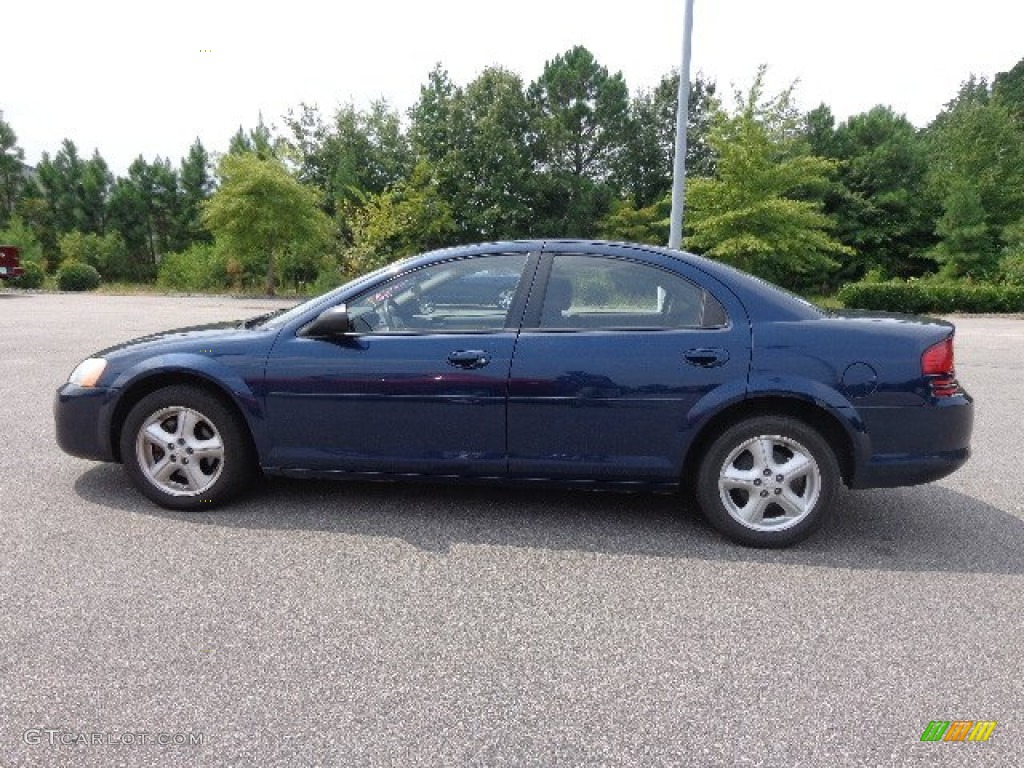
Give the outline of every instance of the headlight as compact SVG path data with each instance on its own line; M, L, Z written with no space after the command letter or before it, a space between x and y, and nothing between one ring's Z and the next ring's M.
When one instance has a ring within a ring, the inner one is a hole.
M102 358L88 358L80 363L73 371L69 377L68 383L85 388L89 388L94 387L105 369L107 364L106 360Z

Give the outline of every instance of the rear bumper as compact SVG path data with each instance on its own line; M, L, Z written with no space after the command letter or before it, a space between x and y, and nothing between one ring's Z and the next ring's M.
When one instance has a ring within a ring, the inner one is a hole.
M965 464L970 455L970 439L973 428L974 408L972 399L966 394L957 397L937 399L924 406L889 408L863 408L858 411L865 423L872 451L871 456L857 468L852 484L853 488L873 488L907 486L927 483L948 476Z
M103 388L83 388L70 384L66 384L57 391L54 403L54 412L57 443L63 451L73 456L98 461L115 461L110 439L110 419L113 408L114 390Z
M956 451L926 455L887 455L875 458L856 476L853 484L853 488L883 488L908 486L928 483L950 475L966 463L970 455L970 447L965 447Z

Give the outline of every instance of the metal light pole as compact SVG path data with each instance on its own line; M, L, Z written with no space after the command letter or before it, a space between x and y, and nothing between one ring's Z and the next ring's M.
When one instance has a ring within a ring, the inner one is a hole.
M673 176L672 205L670 225L669 247L675 249L681 248L684 200L685 196L685 160L687 144L688 106L689 102L690 80L691 42L693 15L693 0L685 0L684 29L682 48L682 61L679 76L678 101L676 120L676 137Z

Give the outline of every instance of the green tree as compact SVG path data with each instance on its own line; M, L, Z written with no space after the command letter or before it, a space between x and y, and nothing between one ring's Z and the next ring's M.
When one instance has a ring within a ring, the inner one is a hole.
M411 119L410 136L414 151L419 159L424 159L432 166L439 165L450 152L457 146L456 135L454 128L454 105L458 87L452 82L448 73L439 63L428 75L427 82L420 87L420 97L409 113Z
M616 170L616 182L621 191L631 198L634 206L646 207L663 198L671 189L674 163L679 74L674 71L663 77L654 89L640 93L632 99L627 130ZM714 156L708 139L717 104L715 84L698 75L691 84L688 111L686 170L688 178L713 176L714 171Z
M178 174L169 161L158 157L151 163L140 156L129 165L128 176L116 180L111 191L109 210L111 226L122 235L133 260L147 266L146 273L152 275L163 254L175 250L177 223L181 217L182 200L179 191Z
M811 155L802 131L802 122L792 102L792 87L769 99L763 96L764 67L746 94L737 93L734 113L719 113L709 139L718 159L715 178L693 180L688 189L688 247L785 285L802 288L819 283L827 272L836 266L833 256L848 255L851 251L828 234L831 224L812 195L823 193L836 162Z
M0 227L5 226L10 218L15 212L15 205L21 194L27 182L24 164L24 151L18 146L16 133L8 123L0 119Z
M599 221L598 234L603 239L663 245L668 239L671 208L671 197L667 195L648 206L637 208L631 200L621 200L614 203L611 212Z
M942 212L936 231L941 238L933 253L945 273L951 277L969 276L986 279L996 273L1006 230L1020 220L1024 205L1024 126L1016 121L1006 105L999 100L988 98L976 81L969 80L948 109L938 116L928 131L930 161L929 188L935 198L941 201Z
M283 120L290 133L284 140L288 160L295 169L295 175L303 183L325 190L330 173L325 157L324 149L328 134L328 129L323 120L318 106L301 102L296 109L289 109Z
M449 204L455 218L456 238L464 240L498 239L523 236L529 232L533 218L531 208L535 168L530 143L533 128L529 103L520 76L498 67L489 67L465 88L453 86L442 71L435 70L412 111L415 146L426 167L430 169L437 184L438 192Z
M997 73L993 81L992 94L994 99L1010 111L1018 123L1024 123L1024 59L1022 59L1012 68L1006 72Z
M923 256L935 243L934 222L938 212L928 193L926 181L928 162L926 146L918 132L904 116L895 114L889 107L878 106L866 113L852 116L835 129L829 109L823 105L806 116L808 137L813 153L839 161L834 181L825 197L825 213L836 221L836 237L855 251L834 276L840 280L860 279L869 269L900 277L916 276L934 267L934 261Z
M1005 282L1015 285L1024 285L1024 216L1018 222L1006 228L1003 237L1005 243L1000 260L1000 278Z
M614 197L614 188L610 185L628 131L629 97L627 86L621 72L611 75L585 47L577 46L546 63L540 76L528 89L529 99L537 117L537 136L535 147L540 165L535 214L538 226L552 234L587 236L593 233L600 218L607 212Z
M368 196L382 192L390 185L408 177L413 167L413 156L408 138L402 129L400 116L385 101L374 101L368 110L361 110L350 104L339 108L330 124L326 124L315 107L300 104L299 113L291 111L285 121L292 134L287 142L289 156L297 169L297 178L321 192L321 208L329 215L341 215L343 228L351 208L361 206Z
M209 155L198 136L190 148L187 156L181 160L178 178L180 193L175 219L171 246L174 251L183 251L198 243L208 243L212 241L212 237L202 224L202 206L212 193L213 185Z
M117 177L112 188L108 208L109 227L122 236L132 260L140 265L140 272L151 276L155 273L157 262L152 246L151 230L147 215L148 206L143 191L133 179L121 177ZM144 162L140 158L137 162Z
M84 222L78 193L82 186L82 164L76 145L70 140L65 138L60 149L52 158L45 151L36 169L36 179L41 193L39 198L42 202L37 211L40 237L47 258L54 262L59 260L58 238L63 234L81 228Z
M462 89L455 84L442 66L438 63L427 76L427 82L420 87L420 97L409 111L411 122L409 133L413 151L417 159L416 171L418 175L417 186L423 189L431 186L433 195L446 202L449 218L463 201L462 188L473 184L464 178L467 171L463 150L465 143L466 127L464 110L458 108L463 96ZM453 224L453 228L465 230L472 226Z
M362 188L373 194L382 192L393 184L409 177L413 170L415 162L408 136L404 132L400 115L385 100L374 100L369 109L360 113L356 125L366 138L369 146L365 164L360 179Z
M52 229L52 218L50 208L39 183L35 178L30 177L22 189L19 197L16 202L14 217L19 218L32 233L41 250L41 264L47 268L55 268L57 263L58 249L56 244L57 238Z
M42 161L37 168L38 177L51 196L51 208L54 214L57 231L63 233L78 229L83 223L83 213L79 194L82 184L82 161L75 143L66 138L50 163L45 153Z
M326 158L328 162L328 187L335 202L360 202L369 194L379 194L392 184L406 178L413 168L412 154L406 138L402 132L398 115L384 102L375 102L367 113L350 105L339 108L335 114L332 128L325 143Z
M628 90L621 72L611 76L605 67L599 64L591 52L582 46L575 47L547 62L541 75L530 87L529 96L539 114L541 137L539 146L544 164L550 169L581 177L604 179L611 175L615 158L628 126Z
M944 211L936 226L936 232L942 239L935 251L935 256L943 265L945 274L954 277L972 276L983 277L991 276L998 260L998 244L996 233L988 226L986 212L977 186L961 179L948 188L943 203Z
M521 78L512 72L491 66L469 84L456 103L457 124L461 131L459 146L443 167L454 183L463 182L453 202L461 237L477 240L521 237L529 233L532 221L531 196L535 167L529 142L534 130L533 120Z
M204 223L213 234L219 246L226 247L244 261L264 265L266 294L273 295L277 284L277 262L289 250L310 248L326 242L330 232L329 221L319 209L316 192L302 184L275 158L262 158L254 153L226 154L219 164L220 187L204 205Z
M414 170L409 180L394 185L381 194L373 196L357 214L353 225L354 245L345 253L345 270L351 276L367 272L402 257L427 249L449 244L456 227L449 204L442 197L427 164L424 160Z
M52 160L46 152L35 170L39 193L29 192L29 203L22 208L26 218L35 224L47 257L56 260L59 251L58 242L60 236L72 231L104 234L108 224L108 207L114 179L106 163L96 150L88 160L82 159L74 142L66 138Z
M101 235L105 232L107 223L107 206L114 181L114 177L104 160L96 149L90 159L82 163L81 186L78 192L80 212L80 223L83 231Z
M836 125L835 119L831 109L823 103L805 115L805 136L812 154L823 157L835 157L837 152L835 139Z
M256 153L262 160L280 156L284 141L274 137L272 131L264 122L262 114L260 112L256 128L246 132L241 125L238 130L230 139L228 153L236 154Z

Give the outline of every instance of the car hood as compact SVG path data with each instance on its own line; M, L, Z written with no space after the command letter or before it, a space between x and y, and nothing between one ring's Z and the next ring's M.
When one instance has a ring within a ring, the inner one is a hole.
M194 326L164 331L130 340L107 348L97 353L96 357L109 357L140 352L155 354L173 351L188 351L206 349L209 345L252 340L256 334L262 336L259 328L251 329L245 327L242 321L228 321Z

